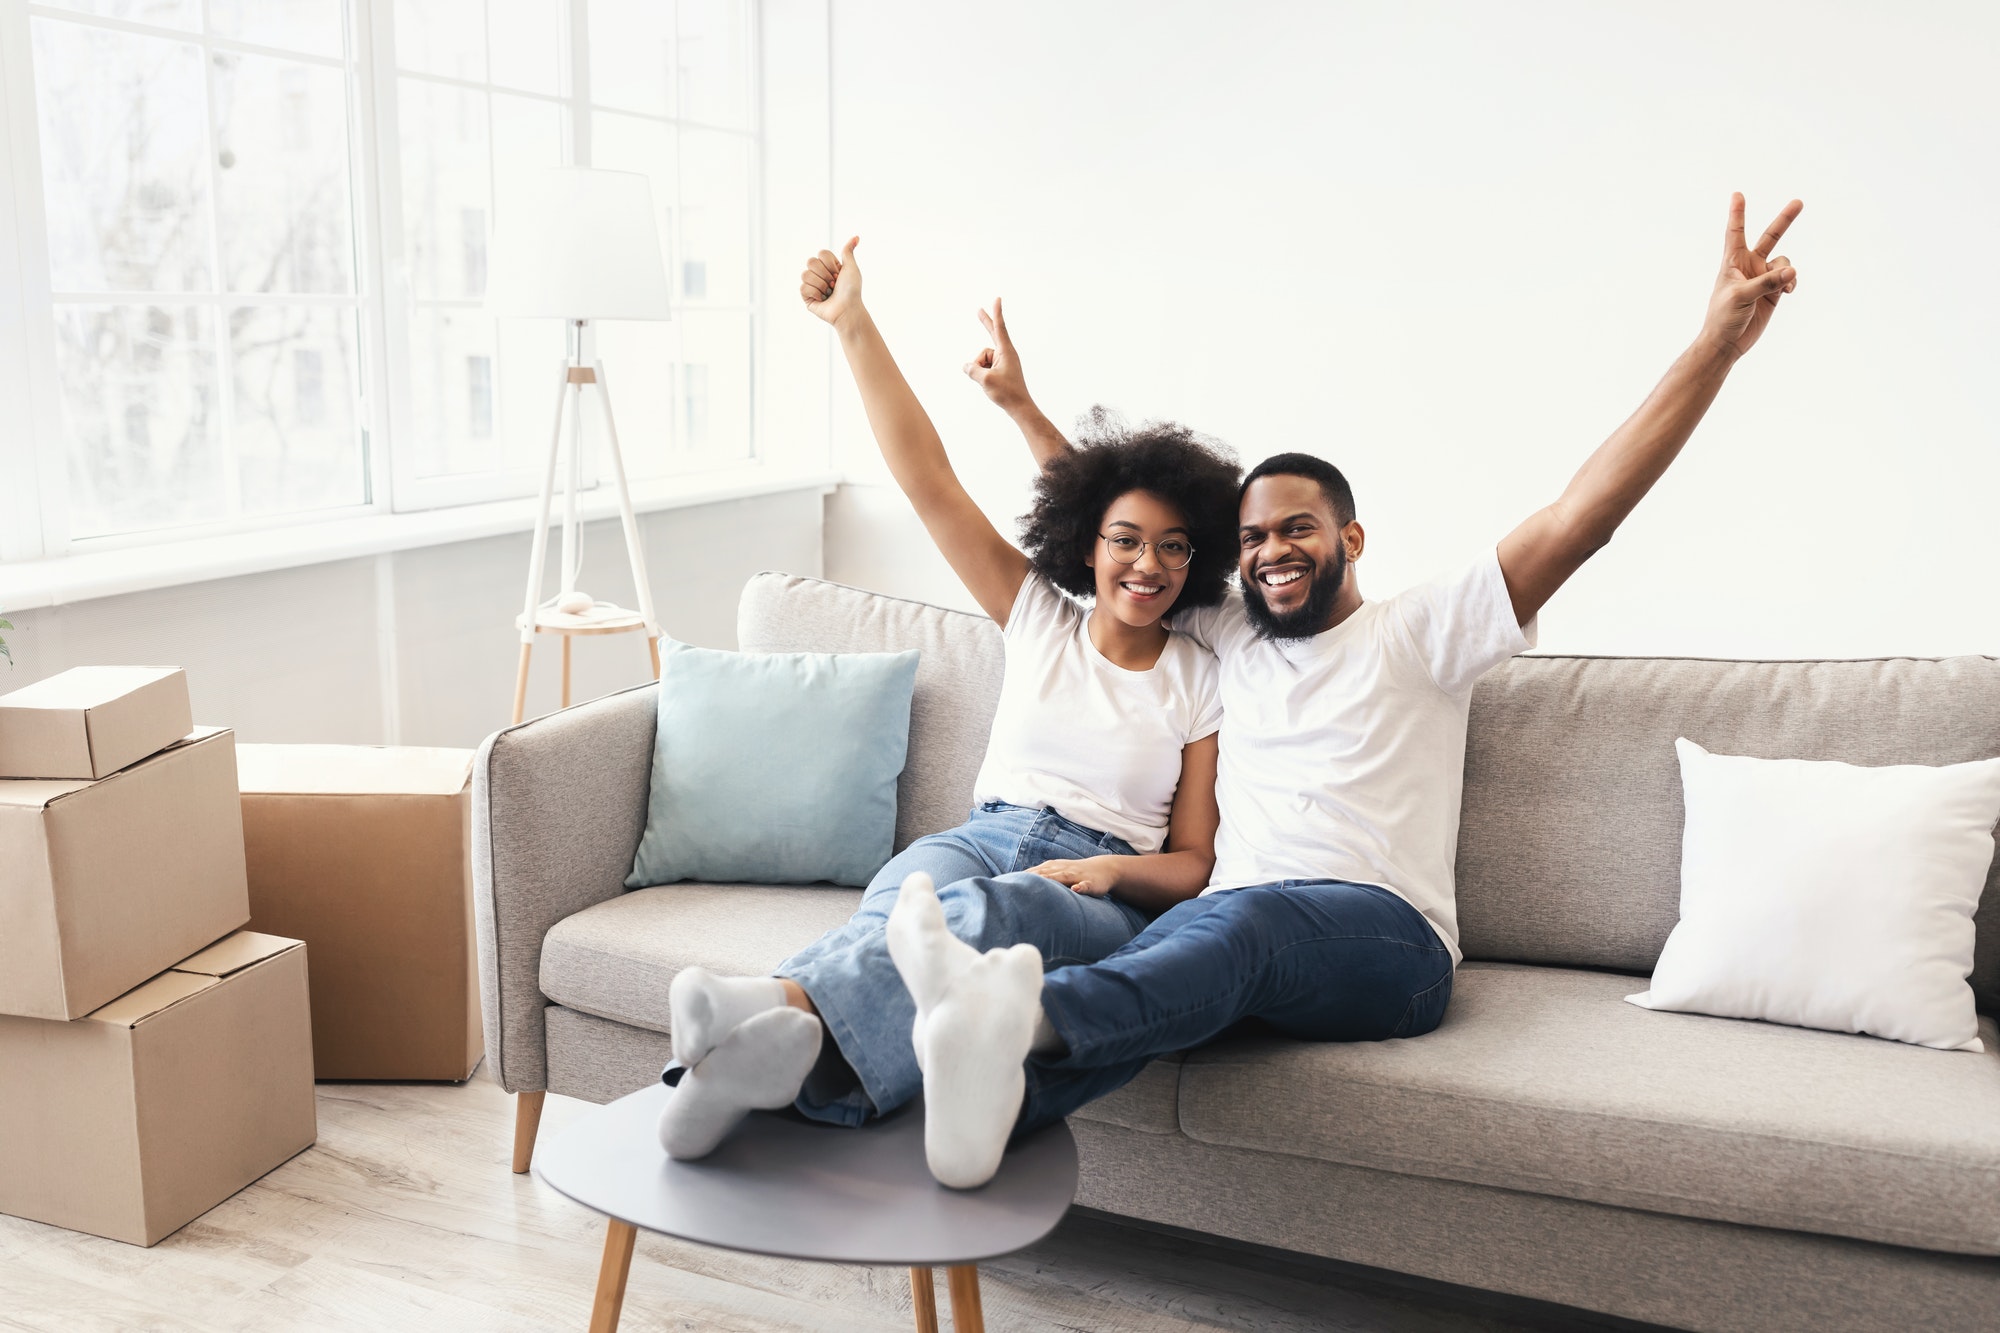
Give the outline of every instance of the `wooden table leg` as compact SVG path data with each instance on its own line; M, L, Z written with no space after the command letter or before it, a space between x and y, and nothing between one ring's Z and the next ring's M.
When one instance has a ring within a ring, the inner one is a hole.
M636 1227L613 1218L608 1220L604 1249L589 1328L591 1333L614 1333L618 1326L636 1235Z
M573 636L565 634L561 638L561 674L560 707L566 709L571 705L571 680L572 642Z
M524 641L521 645L517 673L517 679L512 714L512 722L516 725L520 724L524 717L532 643Z
M917 1333L939 1333L939 1328L933 1272L929 1267L913 1267L909 1270L911 1284L913 1309Z
M517 1174L529 1171L546 1091L524 1091L516 1094L517 1104L512 1170Z
M661 675L661 663L659 646L657 638L648 637L648 644L655 680L659 679Z
M978 1269L975 1264L949 1267L948 1274L953 1333L984 1333L983 1315L981 1305Z

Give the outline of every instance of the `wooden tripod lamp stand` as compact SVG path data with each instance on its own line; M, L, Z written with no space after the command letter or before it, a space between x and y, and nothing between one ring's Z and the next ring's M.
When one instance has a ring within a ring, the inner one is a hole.
M646 634L655 678L659 677L658 627L602 363L583 359L586 324L593 319L670 320L671 302L649 185L643 175L586 168L562 168L545 172L533 192L513 201L492 242L487 311L497 316L565 319L569 348L560 368L555 418L541 486L523 609L515 624L522 637L512 715L515 724L523 720L531 655L538 634L558 635L561 645L561 706L571 703L571 644L576 637L636 632ZM625 543L638 603L637 611L598 601L578 588L582 551L576 500L583 483L582 422L586 391L594 386L602 409ZM558 465L564 471L559 590L551 597L543 597L546 555ZM563 450L565 409L569 415L568 448Z

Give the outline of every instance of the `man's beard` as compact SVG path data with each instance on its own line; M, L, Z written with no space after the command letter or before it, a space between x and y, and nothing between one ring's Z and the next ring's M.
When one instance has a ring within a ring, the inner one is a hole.
M1281 614L1273 611L1266 600L1262 582L1254 577L1244 582L1244 602L1248 617L1256 633L1266 640L1299 640L1311 638L1326 628L1338 599L1347 564L1344 546L1339 546L1330 560L1317 563L1310 574L1311 584L1307 598L1296 610Z

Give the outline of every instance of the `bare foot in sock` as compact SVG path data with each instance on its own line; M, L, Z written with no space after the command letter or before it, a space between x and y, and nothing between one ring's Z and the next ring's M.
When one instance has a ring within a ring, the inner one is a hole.
M950 934L929 877L915 874L904 882L887 926L891 956L918 1006L912 1034L917 1060L924 1073L926 1157L933 1176L948 1187L967 1189L985 1184L997 1170L1022 1104L1025 1082L1023 1068L1040 1016L1041 958L1034 946L1022 944L981 954Z
M675 1059L692 1070L740 1024L758 1013L786 1005L784 983L776 977L723 977L699 967L690 967L677 974L670 985L670 1029Z
M689 1161L711 1153L751 1109L778 1109L792 1104L817 1059L823 1036L820 1020L801 1010L780 1006L746 1018L697 1064L690 1068L675 1088L658 1124L659 1139L670 1158Z

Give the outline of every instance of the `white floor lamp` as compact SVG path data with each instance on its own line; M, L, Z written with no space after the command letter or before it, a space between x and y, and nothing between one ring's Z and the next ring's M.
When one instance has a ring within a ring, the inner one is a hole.
M524 716L530 659L537 633L557 634L562 646L561 705L570 704L571 644L574 637L640 631L646 633L656 679L659 674L658 628L602 363L583 359L584 330L588 320L670 320L671 300L649 185L643 175L586 168L562 168L543 172L533 191L511 200L505 216L498 220L490 251L487 312L500 317L561 318L567 322L568 354L559 368L556 413L539 499L523 612L516 620L522 637L512 718L517 724ZM583 548L577 522L577 495L582 479L582 414L586 389L595 385L602 406L626 547L638 601L637 612L599 601L576 587ZM558 462L564 464L560 589L553 598L541 595ZM562 448L565 407L571 418L566 459Z

